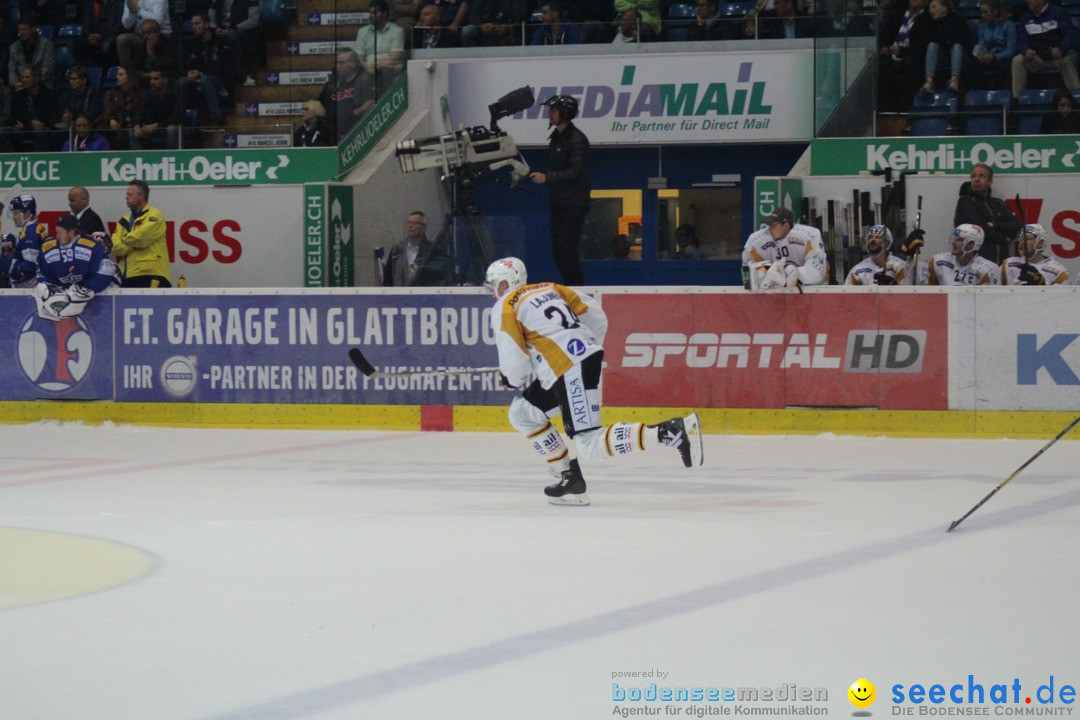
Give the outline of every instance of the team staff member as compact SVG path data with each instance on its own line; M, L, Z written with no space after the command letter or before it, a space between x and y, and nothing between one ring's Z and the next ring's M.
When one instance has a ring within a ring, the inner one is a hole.
M578 112L578 101L570 95L554 95L542 104L548 107L549 127L554 128L549 138L549 171L530 173L530 180L537 184L547 184L550 188L550 219L552 248L555 262L565 285L581 285L585 282L579 252L580 239L590 204L591 183L589 174L590 144L585 134L572 123Z
M172 288L166 234L166 224L162 213L148 203L149 187L144 181L134 180L128 186L125 199L130 212L119 221L112 237L112 251L118 261L123 286L129 288Z

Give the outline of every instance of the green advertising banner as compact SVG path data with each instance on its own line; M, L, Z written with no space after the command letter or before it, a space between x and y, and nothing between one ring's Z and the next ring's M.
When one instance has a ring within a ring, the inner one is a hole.
M759 177L755 181L755 228L761 227L764 223L766 217L778 206L782 206L792 210L798 221L801 210L803 193L802 180L797 178Z
M329 220L327 242L327 285L331 287L353 287L355 278L354 261L353 185L328 185L327 190L327 201L329 208Z
M304 287L324 287L326 283L326 250L327 246L326 185L306 185L304 189L304 224L303 253Z
M408 107L408 96L407 77L403 74L381 98L376 105L359 120L338 147L338 176L342 177L358 164L366 155L374 145L399 118L403 116Z
M45 153L17 156L3 156L0 160L0 188L17 184L30 188L82 185L93 187L123 186L134 180L142 180L153 186L298 184L335 179L336 163L336 148L290 148L277 150L247 149L72 153Z
M1048 136L956 137L831 139L814 140L811 144L811 174L815 176L838 175L856 175L862 173L881 171L888 167L897 172L918 172L967 175L973 165L980 163L988 165L997 173L1074 173L1080 170L1080 137L1072 135Z

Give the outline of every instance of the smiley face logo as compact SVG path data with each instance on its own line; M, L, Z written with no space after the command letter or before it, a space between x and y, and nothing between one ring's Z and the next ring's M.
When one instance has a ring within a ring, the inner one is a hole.
M851 703L858 708L866 708L873 704L876 698L876 690L873 684L864 678L860 678L849 687L848 696Z

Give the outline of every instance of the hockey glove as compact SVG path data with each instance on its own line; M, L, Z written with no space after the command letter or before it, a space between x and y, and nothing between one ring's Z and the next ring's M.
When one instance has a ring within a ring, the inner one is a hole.
M796 287L798 284L798 267L787 263L783 259L772 263L757 289L765 292L782 290L788 288Z
M924 243L925 231L917 228L910 232L903 242L900 247L900 251L905 257L910 257L920 251Z
M894 277L890 276L885 270L877 273L873 276L875 285L895 285L896 281Z
M1045 285L1045 279L1036 267L1030 264L1026 263L1020 266L1018 279L1021 285Z

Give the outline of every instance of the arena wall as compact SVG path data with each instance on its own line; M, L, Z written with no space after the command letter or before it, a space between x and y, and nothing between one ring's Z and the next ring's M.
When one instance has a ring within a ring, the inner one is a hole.
M826 287L799 293L762 295L714 288L596 289L610 321L603 393L609 416L650 420L693 407L702 413L707 433L845 433L920 436L1046 436L1065 424L1080 406L1080 331L1073 327L1078 288L851 289ZM56 323L37 318L30 295L17 291L0 292L0 352L4 357L0 398L4 421L67 420L185 426L297 427L438 430L504 430L509 393L492 371L437 378L366 378L348 361L347 350L358 346L379 369L482 368L497 364L489 318L491 299L475 288L437 292L340 290L130 291L95 298L83 315Z

